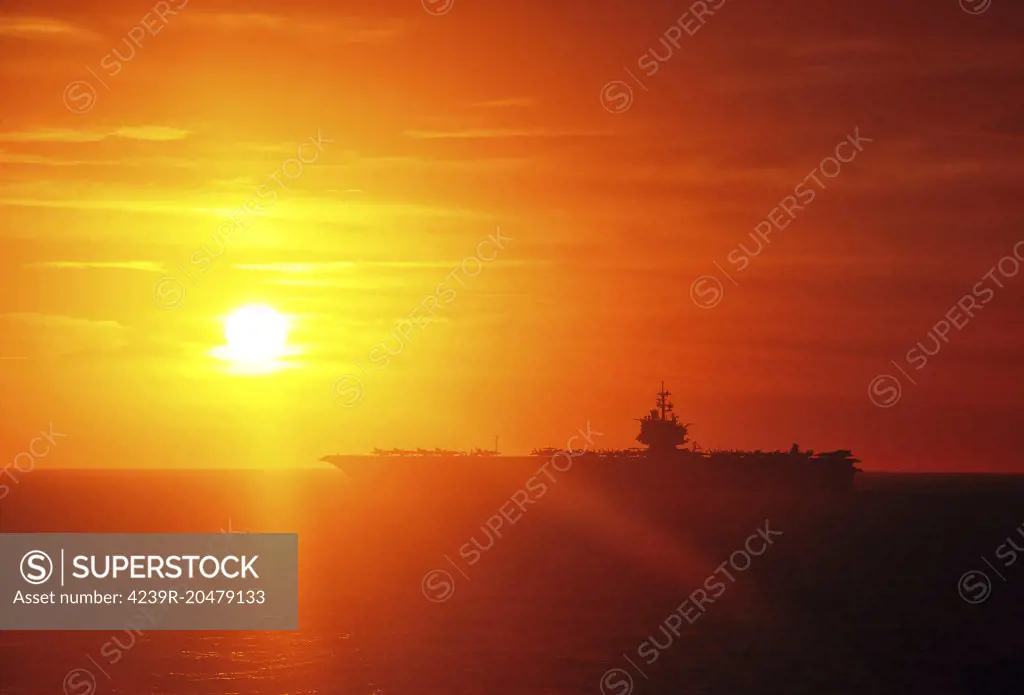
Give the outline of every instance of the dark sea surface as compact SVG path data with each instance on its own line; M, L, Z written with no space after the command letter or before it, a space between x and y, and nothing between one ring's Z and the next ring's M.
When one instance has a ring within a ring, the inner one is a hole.
M1024 556L1007 543L1024 549L1024 478L1012 476L930 476L863 474L850 497L797 508L778 501L752 503L734 499L703 499L698 511L669 519L633 489L628 496L594 486L573 470L498 535L485 526L517 488L440 479L434 487L396 493L383 483L353 481L335 470L202 472L37 471L21 475L0 506L1 532L291 532L300 536L300 629L296 632L146 632L140 637L117 631L0 633L0 693L14 695L164 694L168 695L401 694L558 695L643 693L976 694L1024 692ZM726 588L699 611L687 603L688 621L670 615L714 574ZM773 541L756 557L733 554L767 528Z

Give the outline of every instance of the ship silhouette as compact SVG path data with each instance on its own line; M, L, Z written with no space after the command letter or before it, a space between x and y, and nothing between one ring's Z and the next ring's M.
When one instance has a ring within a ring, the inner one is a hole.
M852 489L859 462L847 448L817 453L794 444L787 451L704 449L689 440L691 424L682 422L675 413L663 382L653 408L639 420L640 429L636 439L643 447L616 449L589 448L572 452L572 475L612 486L619 495L639 496L639 501L660 499L667 495L676 501L689 493L703 494L709 492L760 496L788 494L817 497L824 493L843 493ZM327 455L320 460L332 464L352 478L384 477L413 486L436 487L438 480L465 480L467 475L483 484L520 478L537 468L539 459L565 457L566 449L554 447L535 448L529 456L502 456L495 442L495 448L463 451L436 449L374 449L371 456Z

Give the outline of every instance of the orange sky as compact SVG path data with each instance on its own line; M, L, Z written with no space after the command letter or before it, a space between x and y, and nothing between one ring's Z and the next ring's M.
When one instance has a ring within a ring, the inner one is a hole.
M972 15L956 0L817 3L707 0L694 9L670 2L497 2L493 0L248 3L117 0L87 11L80 3L13 0L0 15L0 81L7 104L0 118L0 381L3 391L0 451L4 465L50 423L66 436L40 466L304 465L335 451L364 452L374 446L489 447L497 433L507 453L560 444L588 418L607 446L628 446L661 378L667 381L695 440L706 447L852 448L871 470L1019 470L1022 278L997 274L992 296L919 370L906 354L995 266L1024 236L1023 6L1001 0ZM271 305L292 320L290 368L263 375L234 374L208 353L223 340L223 316L252 302ZM737 272L736 248L757 249L750 235L844 139L857 132L870 141ZM370 357L384 343L395 353L395 327L445 283L433 321L420 319L386 367ZM217 230L251 200L265 204L205 267ZM895 374L903 391L892 408L873 405L867 387L879 374ZM707 274L723 284L721 302L708 309L691 301L693 281ZM359 402L341 408L335 382L348 374L364 381ZM473 278L450 273L478 252L491 257ZM296 153L307 161L294 179L278 173ZM505 248L479 247L500 229Z

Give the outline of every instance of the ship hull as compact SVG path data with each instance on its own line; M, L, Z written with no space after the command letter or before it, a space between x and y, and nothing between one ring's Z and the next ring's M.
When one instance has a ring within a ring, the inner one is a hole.
M515 576L519 587L544 587L554 579L589 587L597 577L631 586L631 578L654 570L650 563L693 568L697 557L718 564L761 530L819 538L826 542L842 537L861 496L853 494L853 474L843 476L795 467L792 471L744 471L741 466L727 470L652 457L639 460L521 457L332 456L326 459L343 472L338 507L349 513L359 555L350 549L352 563L385 571L401 557L403 566L418 568L404 580L415 589L427 570L440 568L464 590L490 590L490 582L474 580L488 573ZM608 566L609 553L622 563Z
M842 502L854 488L856 469L832 467L818 463L797 462L768 465L751 462L723 464L706 461L683 461L671 455L621 459L582 456L574 459L563 453L550 457L329 456L323 459L342 471L356 496L389 498L401 501L406 507L450 512L475 506L492 507L509 502L523 510L547 497L577 504L594 504L611 509L642 509L657 516L684 517L729 514L740 508L750 511L788 507L834 507Z

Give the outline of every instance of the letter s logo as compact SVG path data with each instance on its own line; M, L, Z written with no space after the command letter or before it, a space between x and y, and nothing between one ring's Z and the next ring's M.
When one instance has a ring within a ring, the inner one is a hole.
M52 575L53 571L53 562L44 551L34 550L27 553L22 559L20 569L23 579L28 583L34 585L40 585L46 583Z
M632 104L633 100L633 93L631 87L626 83L620 80L615 80L607 83L602 89L600 94L602 106L609 112L617 114L628 110Z
M633 680L629 673L620 668L607 670L600 680L600 688L602 695L630 695L633 689Z
M703 309L709 309L718 305L724 297L724 288L721 282L715 277L708 275L704 275L695 279L690 288L690 295L691 299L696 306Z

